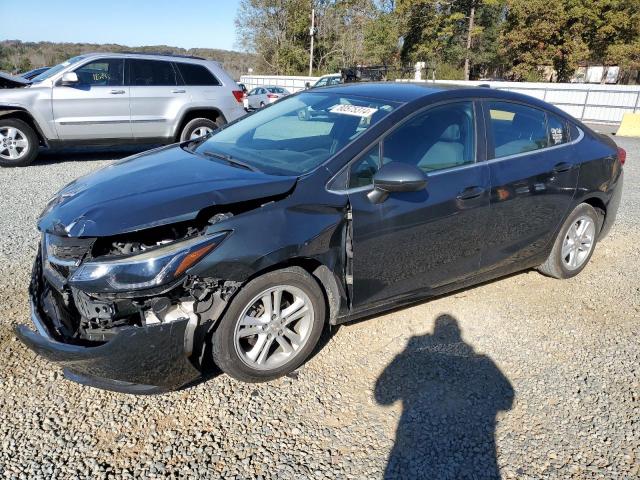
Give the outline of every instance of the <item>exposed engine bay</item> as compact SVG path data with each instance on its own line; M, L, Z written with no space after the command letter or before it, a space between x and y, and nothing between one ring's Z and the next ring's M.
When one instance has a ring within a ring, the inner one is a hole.
M185 336L185 353L199 357L201 352L193 352L194 344L202 345L201 341L222 313L228 301L239 287L239 283L213 278L197 278L187 275L169 283L151 289L123 292L88 292L73 286L69 280L82 264L102 259L113 260L133 258L137 255L179 242L204 238L206 229L233 216L231 212L215 213L207 219L151 228L147 230L105 238L75 238L44 234L39 258L34 268L42 270L33 272L31 289L32 295L37 296L35 303L50 320L57 336L62 342L86 346L101 345L110 340L124 329L169 323L181 320L188 320Z

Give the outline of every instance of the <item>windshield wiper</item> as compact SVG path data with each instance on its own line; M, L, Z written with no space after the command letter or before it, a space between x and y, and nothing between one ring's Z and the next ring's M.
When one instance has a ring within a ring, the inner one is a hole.
M196 148L210 137L208 135L204 135L194 139L188 140L184 146L182 148L192 153L194 152L195 148Z
M210 151L201 152L206 156L223 160L233 165L241 167L254 172L260 172L260 170L253 166L241 161L236 159L229 155L224 154Z

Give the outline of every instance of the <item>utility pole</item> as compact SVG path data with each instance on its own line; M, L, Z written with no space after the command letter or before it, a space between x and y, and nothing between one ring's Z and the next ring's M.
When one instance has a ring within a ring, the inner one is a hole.
M469 18L469 22L467 38L465 59L464 66L464 74L465 80L469 80L470 76L470 52L472 40L472 33L474 25L475 9L475 3L472 3Z
M312 9L311 15L310 40L310 46L309 69L309 76L312 76L313 62L314 39L315 33L315 9Z

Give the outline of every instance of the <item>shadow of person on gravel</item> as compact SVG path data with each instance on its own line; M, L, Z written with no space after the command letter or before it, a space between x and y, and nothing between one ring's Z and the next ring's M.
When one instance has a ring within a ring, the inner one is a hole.
M515 393L509 381L489 357L476 353L473 348L462 340L457 320L450 315L441 315L436 319L433 334L412 337L404 350L386 368L376 382L375 397L379 404L388 405L398 400L402 401L403 409L394 444L386 467L384 479L500 479L496 456L495 427L497 413L511 408Z

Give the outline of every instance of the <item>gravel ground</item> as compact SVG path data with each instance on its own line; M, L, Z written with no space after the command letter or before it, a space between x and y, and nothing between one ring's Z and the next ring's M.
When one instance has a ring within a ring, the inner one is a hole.
M408 478L640 478L640 345L638 341L640 313L640 252L638 248L640 208L640 140L618 138L619 144L628 150L624 196L616 225L610 236L599 244L588 268L575 279L559 282L529 271L335 330L319 353L294 376L259 385L242 384L222 375L186 390L158 396L139 397L96 390L64 380L59 369L37 357L12 337L11 324L28 322L27 283L37 240L35 221L46 200L65 183L127 154L120 152L50 154L32 168L0 170L0 303L3 312L0 321L0 474L7 478L131 478L135 477L314 478L382 478L392 478L404 467Z

